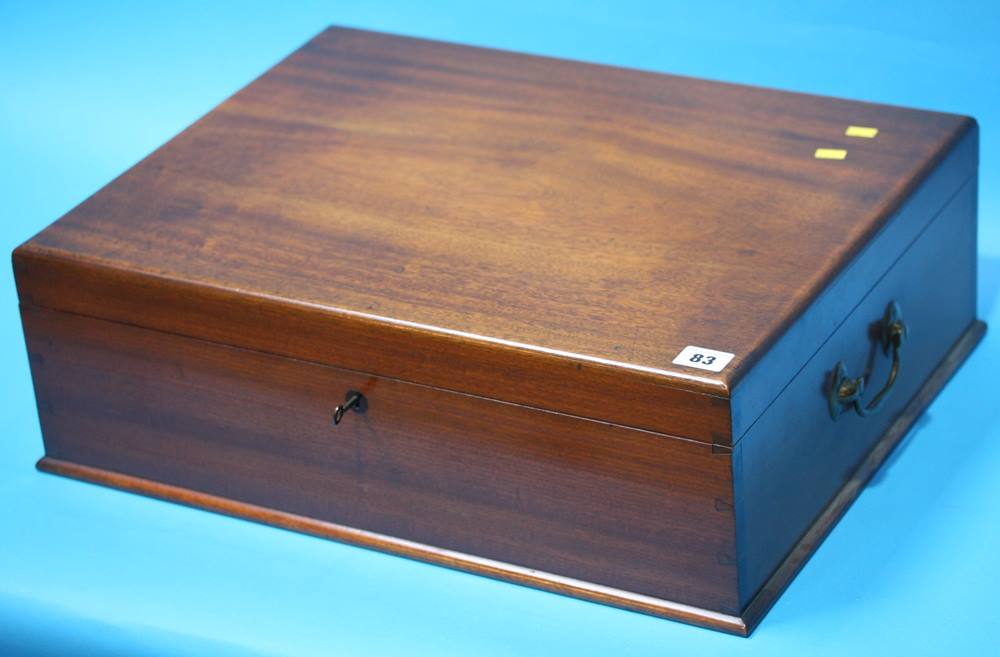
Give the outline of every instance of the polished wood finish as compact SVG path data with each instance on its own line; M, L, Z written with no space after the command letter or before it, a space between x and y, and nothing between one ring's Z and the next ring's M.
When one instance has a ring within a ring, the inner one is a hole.
M965 184L975 185L978 162L978 129L974 125L906 200L892 218L798 317L736 385L731 397L732 434L737 442L746 436L748 430L775 400L775 386L787 387L790 373L796 373L823 343L815 337L829 335L833 327L837 327L859 302L860 297L885 276L926 228L929 222ZM955 284L975 287L975 254L971 253L956 273ZM968 220L975 224L975 209L973 205ZM970 234L974 241L974 227Z
M272 525L299 532L315 535L537 588L739 635L748 636L861 491L866 483L888 457L944 385L980 341L985 331L985 324L977 321L967 331L815 521L739 616L735 616L547 573L531 568L491 560L281 511L50 457L42 458L38 464L40 470Z
M978 127L964 117L773 91L331 28L18 249L13 259L45 445L42 469L727 631L748 633L983 331L975 316L975 213ZM878 382L888 368L871 332L890 301L899 301L912 331L897 388L878 417L831 419L826 408L830 374L839 359ZM718 374L672 363L687 344L734 353L733 361ZM329 420L349 389L363 392L370 408L333 427ZM875 140L845 136L850 124L880 128ZM816 159L816 148L847 148L844 161Z
M882 227L974 122L962 117L695 80L342 29L331 28L22 247L15 255L22 301L714 443L734 443L728 398L738 382ZM687 344L736 353L733 363L718 374L671 364ZM874 141L844 136L848 123L881 128ZM848 148L844 162L817 160L812 153L823 146ZM740 412L740 428L754 420ZM811 335L812 351L825 336Z
M730 412L727 398L709 394L692 394L667 385L654 373L631 370L623 377L621 367L437 331L350 313L321 311L307 304L264 298L239 290L208 287L82 261L49 252L40 253L30 246L15 252L15 266L22 303L104 318L276 354L353 369L550 410L642 428L660 425L674 427L687 438L729 445Z
M986 330L986 324L977 320L966 330L922 386L849 476L770 576L743 608L741 616L748 632L752 631L854 501L860 495L868 481L878 470L943 387L980 342Z
M373 376L56 311L26 307L22 310L47 456L260 506L509 563L673 602L738 614L730 453L715 454L709 445ZM370 407L365 414L350 413L337 427L331 424L333 410L353 388L365 394Z
M739 617L586 582L508 563L498 562L472 555L447 550L280 511L109 471L47 457L39 461L38 468L43 471L267 524L299 532L353 544L431 563L639 612L671 619L739 635L747 636L752 629Z
M802 365L791 385L770 405L735 448L734 457L740 562L741 608L756 594L824 507L845 484L849 474L887 433L899 414L974 322L976 301L975 286L976 231L975 218L976 186L966 181L903 256L869 293L855 300L857 307L814 355ZM865 419L849 411L835 421L829 420L827 398L819 392L828 388L832 367L843 360L851 373L870 371L872 389L865 397L869 400L888 377L890 362L873 337L873 330L890 302L897 302L910 332L903 346L899 379L883 411Z

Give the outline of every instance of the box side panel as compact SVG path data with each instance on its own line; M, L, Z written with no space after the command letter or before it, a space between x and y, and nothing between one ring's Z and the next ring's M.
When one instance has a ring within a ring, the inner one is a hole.
M913 242L936 214L976 171L978 158L978 126L971 120L964 134L882 228L856 255L819 295L809 300L809 304L780 337L770 345L763 345L767 350L744 376L734 384L732 395L732 440L737 443L790 382L802 366L843 322L858 302L859 296L871 289Z
M48 459L71 463L404 540L588 583L731 615L738 611L730 453L717 454L707 445L490 400L45 309L21 307ZM349 413L338 426L330 424L333 410L353 388L369 399L365 414Z
M851 476L909 402L975 320L976 224L976 180L966 181L926 229L803 368L736 446L734 456L741 605L747 604ZM833 420L828 401L833 369L841 360L852 378L870 371L864 402L869 402L888 380L891 360L881 347L877 336L883 315L889 303L897 302L909 331L901 355L898 380L881 411L865 418L849 410Z

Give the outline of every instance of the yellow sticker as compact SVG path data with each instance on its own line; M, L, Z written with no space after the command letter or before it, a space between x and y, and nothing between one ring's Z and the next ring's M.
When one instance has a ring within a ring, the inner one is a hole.
M849 137L870 138L868 139L875 138L878 133L878 129L873 127L858 126L852 125L846 128L845 135Z
M815 159L842 160L846 159L847 154L847 150L845 149L817 148L814 155Z

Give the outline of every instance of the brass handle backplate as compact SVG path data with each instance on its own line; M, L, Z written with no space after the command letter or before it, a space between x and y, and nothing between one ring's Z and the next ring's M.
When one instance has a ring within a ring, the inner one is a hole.
M862 418L879 411L893 389L899 374L901 357L901 349L907 337L908 328L902 319L899 306L894 300L887 307L880 326L880 340L883 352L892 356L892 365L887 382L879 392L865 405L861 399L869 383L870 372L854 378L848 376L845 364L841 360L834 368L828 396L829 410L831 417L835 420L850 407Z

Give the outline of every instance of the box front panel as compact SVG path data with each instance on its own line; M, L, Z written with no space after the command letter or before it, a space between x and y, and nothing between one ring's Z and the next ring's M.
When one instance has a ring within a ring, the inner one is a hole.
M644 595L730 614L738 612L730 456L699 443L269 355L55 311L25 306L22 311L48 457L153 481ZM330 424L333 411L350 389L362 392L369 404L365 414L348 412L337 426Z

